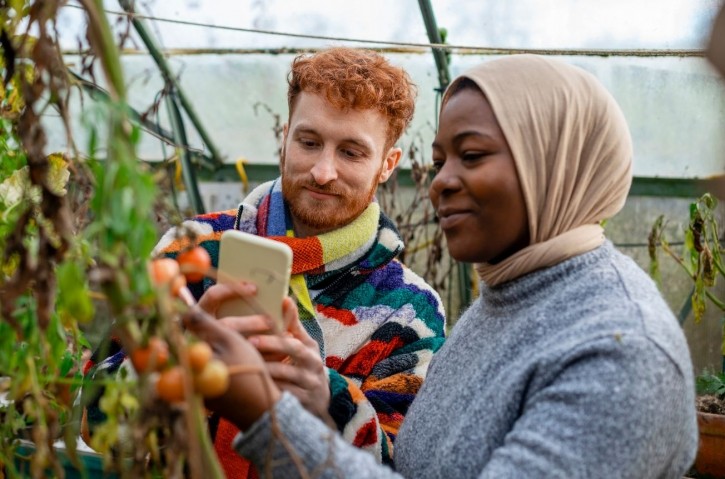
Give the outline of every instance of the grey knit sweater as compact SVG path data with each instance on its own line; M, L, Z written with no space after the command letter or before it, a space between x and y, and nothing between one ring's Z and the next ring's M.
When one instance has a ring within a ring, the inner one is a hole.
M397 473L408 478L570 477L581 478L680 478L694 460L697 442L692 366L683 333L652 282L638 266L607 243L596 250L491 289L486 288L458 322L450 338L434 358L426 380L405 419L395 444L394 457ZM296 462L313 474L322 471L322 477L369 478L397 477L389 468L376 464L372 456L347 444L302 408L293 396L285 394L274 410L274 419L298 462L273 438L270 415L266 415L236 441L237 452L251 459L264 476L266 470L274 477L298 477Z

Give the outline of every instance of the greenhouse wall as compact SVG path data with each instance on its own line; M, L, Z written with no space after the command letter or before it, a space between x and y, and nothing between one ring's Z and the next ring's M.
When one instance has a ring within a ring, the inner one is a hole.
M637 179L655 180L647 196L638 196L634 189L623 211L606 225L609 238L646 270L649 266L647 239L651 226L660 214L668 219L666 231L671 242L681 241L687 222L689 205L698 192L692 188L675 192L660 180L700 180L723 176L725 168L725 88L720 77L701 55L711 21L721 2L711 0L648 2L612 1L607 3L560 0L544 5L534 0L513 2L437 3L438 24L447 28L448 42L455 45L504 46L510 49L534 49L579 66L596 75L618 100L628 121L634 144L634 174ZM339 44L352 45L342 37L383 40L381 44L351 44L376 49L407 70L419 88L415 118L399 145L420 161L428 161L440 98L438 74L429 48L385 44L385 40L428 42L417 2L372 0L364 5L353 2L345 5L323 0L304 5L272 0L265 2L191 2L183 8L176 2L155 2L150 7L157 18L188 17L191 11L202 26L179 25L169 21L151 22L170 66L228 167L210 174L200 170L200 189L207 211L234 208L245 192L234 164L240 159L252 166L266 166L266 178L276 173L280 128L287 118L286 77L290 63L297 53ZM165 84L157 67L133 33L123 62L132 107L163 127L170 128L166 106L158 101ZM720 367L721 318L712 309L699 325L689 317L684 324L697 370ZM103 108L76 89L70 102L79 151L87 153L89 124L97 123ZM663 293L674 311L679 313L692 285L672 259L661 256ZM74 36L81 18L71 7L62 13L67 63L74 72L82 71L83 57L72 54L78 40ZM175 156L172 147L145 133L138 148L139 158L157 166ZM452 78L471 66L497 56L474 49L457 48L449 55ZM340 38L331 40L255 34L212 27L225 24L251 29L312 33ZM52 149L65 149L66 138L58 117L46 115ZM464 295L451 295L447 303L453 323L462 306ZM203 143L185 117L190 146L204 151ZM370 17L369 11L386 11L386 15ZM463 288L455 278L449 287ZM400 167L410 167L407 154ZM184 193L179 197L182 207L187 203ZM629 47L628 54L611 51ZM263 179L250 173L252 183Z

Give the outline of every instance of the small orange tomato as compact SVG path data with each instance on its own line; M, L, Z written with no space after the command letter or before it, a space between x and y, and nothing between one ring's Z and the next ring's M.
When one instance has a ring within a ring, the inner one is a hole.
M165 341L157 337L153 337L149 339L147 346L138 348L131 353L131 361L136 371L141 374L155 370L160 370L164 368L168 362L169 354L168 346Z
M206 398L214 398L223 394L229 388L229 372L226 365L221 361L217 359L211 359L206 365L201 372L194 376L194 382L196 391Z
M176 259L184 275L189 283L195 283L201 281L205 276L211 266L211 259L207 250L200 246L197 246L179 253Z
M198 372L202 371L212 357L212 350L208 343L202 341L191 344L188 348L189 362L193 371Z
M152 261L150 267L151 279L156 286L164 287L168 285L172 294L177 295L180 290L186 283L185 277L181 275L179 265L176 261L170 258L160 258Z
M165 370L160 373L156 386L156 392L161 399L169 403L175 403L183 401L185 398L184 383L184 371L179 365Z

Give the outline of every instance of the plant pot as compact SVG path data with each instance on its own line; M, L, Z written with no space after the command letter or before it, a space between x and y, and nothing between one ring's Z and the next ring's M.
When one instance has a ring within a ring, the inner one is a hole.
M694 467L699 477L708 477L714 479L725 479L725 415L705 413L698 412L698 424L700 441L697 455Z

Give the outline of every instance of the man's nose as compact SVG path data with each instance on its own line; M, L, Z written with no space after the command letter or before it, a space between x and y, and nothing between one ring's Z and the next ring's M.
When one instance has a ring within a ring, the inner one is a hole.
M334 154L334 150L330 148L324 148L321 152L320 156L311 169L311 173L314 179L317 184L324 185L329 183L337 178L336 164Z

